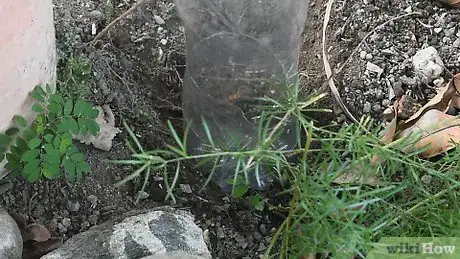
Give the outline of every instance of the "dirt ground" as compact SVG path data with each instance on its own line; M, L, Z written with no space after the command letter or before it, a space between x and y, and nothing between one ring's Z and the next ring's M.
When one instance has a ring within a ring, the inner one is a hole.
M100 31L111 21L129 8L133 1L111 0L54 0L59 67L63 67L71 55L88 57L92 67L90 100L97 104L109 104L115 113L118 127L122 128L120 119L125 119L148 149L163 147L171 141L166 125L167 119L180 128L182 124L182 112L180 100L182 78L185 70L184 29L171 1L148 1L115 27L94 48L87 44L92 38L92 23ZM386 21L405 13L416 12L421 14L395 20L371 35L335 79L344 102L357 118L366 113L379 120L383 110L390 105L390 93L396 91L410 93L418 102L423 103L436 92L433 85L420 86L414 83L411 60L416 51L427 46L433 46L439 51L448 72L457 73L460 69L460 11L429 0L387 0L383 1L365 0L354 1L344 0L335 2L328 33L328 48L332 67L339 67L349 56L367 33ZM11 187L1 195L0 205L13 212L26 215L30 221L36 221L48 227L57 236L68 238L92 226L130 210L150 208L164 204L165 193L160 175L150 185L147 198L134 206L134 185L130 184L118 190L112 184L132 172L132 168L110 164L105 160L129 158L130 152L124 143L128 135L124 132L116 137L110 153L83 146L93 172L73 184L62 181L44 181L31 185L19 179L4 179ZM216 186L211 186L202 194L197 193L208 176L187 165L182 168L180 183L191 186L192 194L177 191L178 207L188 209L195 215L197 223L210 234L210 248L214 258L258 258L265 250L274 232L284 216L268 209L262 212L251 209L247 201L237 201L227 198ZM300 62L303 92L327 91L321 53L321 33L326 0L311 0ZM333 99L330 97L320 105L335 112L321 118L323 123L340 124L348 122L346 117ZM365 70L369 61L383 69L380 77ZM270 198L277 192L273 188L264 194ZM450 74L445 72L445 79L449 80Z

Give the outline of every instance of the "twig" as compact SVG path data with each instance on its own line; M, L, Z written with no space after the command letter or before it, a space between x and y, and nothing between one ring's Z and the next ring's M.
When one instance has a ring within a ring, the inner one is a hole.
M148 0L139 0L138 2L133 5L133 6L118 17L115 19L101 31L98 33L90 43L93 47L95 45L97 41L101 39L106 33L120 21L127 17L127 16L133 12L142 4Z
M323 62L327 78L328 78L328 84L334 97L342 109L349 119L358 124L359 124L358 120L354 117L345 105L341 99L340 94L333 80L331 67L327 57L326 38L326 34L327 28L330 18L331 11L334 0L329 0L327 4L326 9L323 25L322 38L322 48Z

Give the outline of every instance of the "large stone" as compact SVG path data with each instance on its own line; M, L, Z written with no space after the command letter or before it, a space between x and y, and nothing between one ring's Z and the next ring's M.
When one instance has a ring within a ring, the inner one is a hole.
M0 208L0 258L5 259L18 259L22 258L23 241L21 235L19 228L14 220L4 209Z
M127 217L120 222L108 222L92 228L87 231L74 236L67 241L58 249L42 257L42 259L66 259L77 258L81 259L104 258L128 259L141 258L151 256L158 256L150 258L179 258L188 259L211 258L209 251L204 241L202 231L194 222L193 216L187 212L168 208L163 208L132 216ZM177 256L177 252L184 252L179 254L187 257L170 257Z

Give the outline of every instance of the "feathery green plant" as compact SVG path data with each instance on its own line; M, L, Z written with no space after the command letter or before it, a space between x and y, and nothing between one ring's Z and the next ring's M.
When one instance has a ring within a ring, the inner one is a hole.
M177 145L161 150L145 151L137 138L130 128L125 124L135 147L130 146L133 159L112 162L138 167L136 171L118 183L119 186L140 176L144 177L143 189L147 186L150 173L163 173L168 194L166 198L175 201L173 191L178 182L181 162L192 160L212 161L214 165L204 187L209 183L223 156L237 158L234 175L232 196L243 197L249 189L244 185L248 172L254 172L261 164L270 169L270 173L282 183L287 179L286 193L290 193L292 198L289 204L285 205L286 218L275 234L265 254L265 258L297 258L317 254L328 255L332 258L349 258L353 255L364 256L375 241L384 236L457 236L460 232L460 184L458 180L460 175L460 150L455 150L437 161L422 160L418 156L420 151L405 155L401 150L418 140L419 136L401 139L386 145L380 142L379 132L383 130L371 118L363 118L359 124L345 125L335 131L326 126L319 127L307 116L308 112L324 112L324 109L316 109L314 104L325 95L313 96L306 101L299 101L297 85L292 87L291 95L282 102L266 98L261 100L268 104L261 117L267 118L259 126L259 144L252 148L234 151L226 151L214 146L213 137L203 124L209 140L207 152L197 155L189 155L186 145L187 129L182 140L169 122L168 126ZM272 145L280 135L288 119L296 119L299 129L298 146L291 150L281 148L277 149ZM264 198L250 196L250 202L263 210ZM169 179L167 173L174 169L174 179Z

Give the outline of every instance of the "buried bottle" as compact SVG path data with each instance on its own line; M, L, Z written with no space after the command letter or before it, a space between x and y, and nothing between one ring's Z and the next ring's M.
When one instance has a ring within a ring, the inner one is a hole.
M235 151L248 150L262 144L266 136L261 136L260 129L263 120L261 104L266 100L289 101L296 90L297 80L297 70L301 41L301 35L305 25L308 5L308 0L237 0L176 0L176 4L185 26L187 61L182 97L185 121L190 129L187 142L190 152L196 154L203 153L210 149L226 151ZM225 190L231 189L230 180L236 179L235 174L239 172L253 189L265 189L271 180L263 166L257 165L248 172L243 173L247 160L243 162L236 156L220 157L215 172L215 179L218 185ZM277 137L277 141L272 144L276 148L293 148L296 143L296 121L283 122L282 132ZM272 116L269 123L272 128L279 122Z

